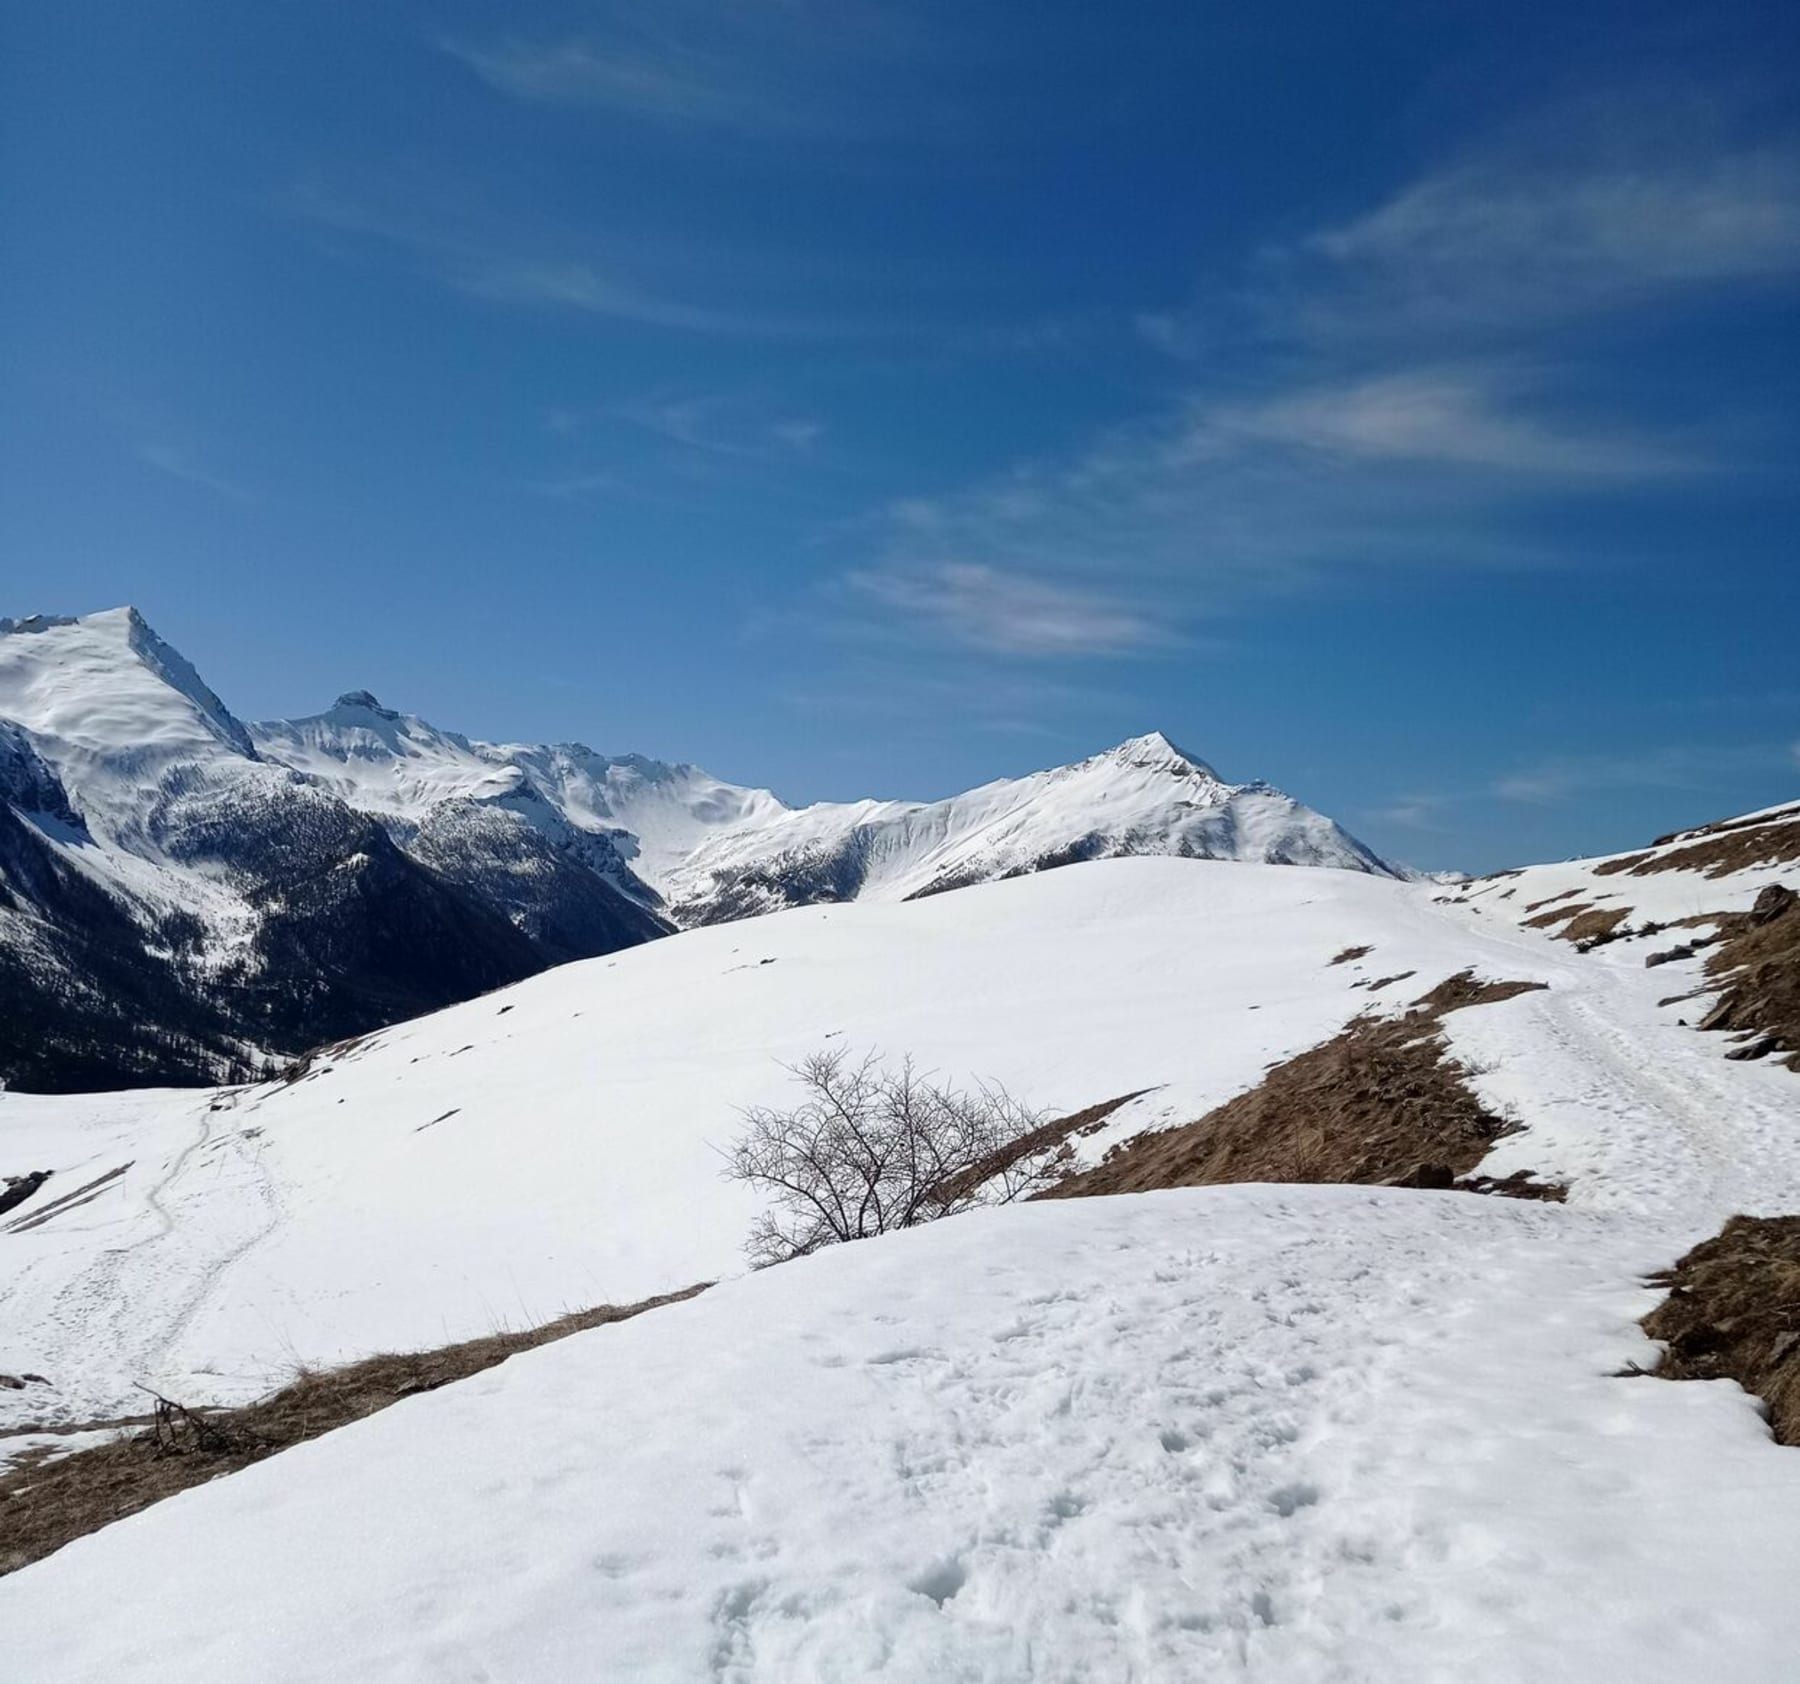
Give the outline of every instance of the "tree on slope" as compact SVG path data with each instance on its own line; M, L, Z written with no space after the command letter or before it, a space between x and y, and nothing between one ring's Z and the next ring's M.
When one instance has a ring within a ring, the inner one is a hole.
M982 1205L1011 1202L1048 1183L1052 1150L1030 1140L1045 1118L992 1082L961 1090L920 1074L910 1057L889 1068L873 1052L857 1060L843 1050L817 1053L790 1068L804 1094L792 1108L752 1107L743 1111L744 1132L726 1155L725 1176L771 1194L771 1206L758 1217L744 1249L758 1268L832 1245L909 1227Z

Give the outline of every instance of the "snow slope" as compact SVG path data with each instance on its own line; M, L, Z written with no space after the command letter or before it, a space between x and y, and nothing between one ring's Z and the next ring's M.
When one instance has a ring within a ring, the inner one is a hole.
M1773 1448L1741 1392L1616 1377L1652 1350L1632 1322L1654 1299L1632 1280L1661 1258L1657 1238L1590 1213L1445 1194L1253 1186L1015 1207L823 1254L526 1355L131 1517L0 1583L10 1674L48 1684L475 1680L898 1681L1280 1680L1284 1684L1525 1684L1789 1679L1800 1626L1800 1456Z
M1800 803L1789 803L1664 837L1650 847L1617 854L1531 865L1463 883L1447 903L1465 901L1472 909L1517 923L1550 915L1569 905L1627 911L1626 927L1636 929L1647 921L1666 925L1711 914L1747 910L1763 887L1800 878ZM1652 947L1670 946L1671 937L1654 940L1654 933L1629 950L1641 962L1647 939ZM1747 859L1727 858L1727 849L1748 844L1744 849Z
M304 1363L445 1340L734 1272L754 1200L716 1173L736 1107L785 1093L779 1062L831 1044L908 1051L954 1076L991 1075L1058 1112L1149 1087L1080 1146L1087 1162L1135 1131L1193 1117L1367 1008L1394 1009L1455 970L1549 986L1445 1019L1485 1098L1523 1123L1481 1167L1569 1179L1567 1206L1394 1189L1233 1187L1012 1207L824 1253L535 1351L144 1511L0 1581L9 1673L51 1684L201 1678L232 1684L357 1680L1030 1681L1245 1679L1297 1683L1789 1680L1800 1632L1800 1456L1775 1446L1739 1388L1624 1377L1656 1354L1635 1323L1657 1297L1642 1282L1730 1214L1800 1211L1800 1083L1682 1025L1699 959L1646 968L1633 939L1582 952L1520 922L1510 876L1454 891L1366 874L1136 857L904 902L814 907L704 930L569 967L327 1053L294 1084L203 1093L0 1099L9 1169L57 1172L0 1224L0 1370L46 1372L55 1384L0 1394L10 1424L81 1423L127 1407L139 1377L187 1399L245 1398ZM1723 875L1650 873L1652 893L1739 906L1772 869L1756 862ZM1542 869L1545 894L1619 881L1590 863ZM169 1563L205 1595L170 1595Z
M1058 1114L1148 1088L1080 1146L1086 1162L1142 1129L1190 1119L1257 1081L1266 1065L1319 1042L1371 1004L1398 1007L1454 971L1549 982L1550 990L1451 1017L1453 1036L1482 1036L1483 1079L1531 1125L1492 1161L1575 1178L1574 1203L1659 1214L1698 1236L1730 1209L1800 1209L1800 1090L1788 1073L1727 1063L1717 1038L1697 1036L1657 1003L1681 967L1618 966L1433 898L1433 888L1354 873L1144 859L1103 862L904 904L805 909L701 931L559 970L325 1055L295 1084L166 1097L128 1154L108 1100L0 1098L0 1122L23 1169L57 1172L14 1222L124 1160L131 1166L91 1201L28 1230L0 1233L10 1267L0 1282L0 1369L51 1375L55 1393L0 1394L0 1420L84 1421L121 1412L140 1379L192 1398L253 1396L303 1363L326 1363L534 1322L595 1301L622 1302L734 1272L756 1203L718 1172L739 1108L791 1092L783 1064L826 1046L905 1052L956 1078L991 1077ZM1357 985L1407 970L1413 977L1377 997ZM1345 947L1374 947L1356 963L1330 963Z
M323 1362L534 1321L592 1301L625 1301L737 1270L754 1200L720 1178L717 1147L732 1138L738 1106L780 1099L791 1084L782 1063L834 1044L907 1053L955 1077L988 1076L1061 1113L1150 1087L1114 1128L1192 1115L1257 1079L1264 1065L1332 1033L1369 999L1350 984L1371 974L1327 963L1340 949L1375 939L1391 969L1418 968L1422 984L1470 963L1480 948L1403 884L1365 874L1144 859L1098 863L909 903L804 909L696 932L571 966L326 1054L295 1084L168 1095L133 1151L121 1146L111 1098L0 1097L0 1130L18 1167L57 1172L19 1217L131 1157L131 1167L90 1203L25 1232L0 1231L0 1372L25 1367L56 1378L56 1398L0 1393L0 1411L80 1421L120 1411L137 1379L212 1398L253 1395L300 1361ZM1490 959L1495 975L1539 975L1536 952ZM119 1320L106 1339L89 1337L94 1317Z

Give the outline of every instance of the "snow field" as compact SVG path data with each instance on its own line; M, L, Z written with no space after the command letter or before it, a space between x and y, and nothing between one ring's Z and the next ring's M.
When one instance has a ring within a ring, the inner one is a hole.
M1387 1003L1397 1004L1471 963L1488 975L1536 977L1583 962L1532 937L1488 940L1428 906L1419 888L1359 873L1134 858L1085 865L907 904L805 909L683 935L555 972L375 1036L295 1083L209 1096L0 1099L0 1128L29 1115L43 1143L27 1167L55 1169L42 1199L133 1158L133 1168L91 1205L25 1233L0 1233L9 1264L0 1284L0 1353L57 1380L54 1420L84 1422L135 1406L137 1380L190 1400L242 1401L289 1377L294 1369L529 1325L596 1302L625 1302L739 1271L756 1195L720 1178L720 1153L744 1104L778 1103L793 1090L782 1063L832 1045L907 1054L955 1079L996 1078L1055 1115L1149 1088L1081 1151L1090 1158L1123 1133L1198 1116L1383 998L1352 986L1377 975L1418 971ZM150 1119L125 1147L110 1108ZM1329 964L1344 947L1375 943L1360 965ZM19 1418L18 1395L0 1393L0 1423Z
M1651 1349L1632 1323L1654 1298L1632 1283L1667 1243L1593 1213L1444 1194L1250 1186L989 1211L820 1255L529 1354L118 1523L0 1584L15 1675L44 1681L611 1680L1185 1681L1204 1677L1328 1681L1783 1680L1792 1677L1800 1458L1772 1456L1751 1404L1735 1389L1611 1377ZM171 1596L171 1571L206 1594Z

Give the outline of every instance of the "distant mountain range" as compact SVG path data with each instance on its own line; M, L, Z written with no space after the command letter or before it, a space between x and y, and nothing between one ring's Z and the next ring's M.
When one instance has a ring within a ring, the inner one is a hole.
M18 1087L52 1090L224 1080L266 1069L272 1060L449 1004L571 959L595 956L692 926L813 902L911 898L1078 861L1141 853L1396 872L1336 824L1265 784L1232 785L1156 732L1076 763L934 802L861 801L790 808L768 791L730 785L691 765L603 755L581 745L494 745L445 731L354 691L311 718L243 724L133 608L74 618L0 619L0 999L0 1077Z

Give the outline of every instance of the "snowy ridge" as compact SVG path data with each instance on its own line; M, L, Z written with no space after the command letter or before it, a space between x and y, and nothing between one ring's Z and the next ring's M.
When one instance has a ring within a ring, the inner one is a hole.
M606 834L682 924L704 923L823 900L897 900L1084 859L1140 854L1327 866L1391 874L1391 869L1334 823L1265 784L1233 785L1155 732L1074 764L991 784L938 802L864 801L789 808L769 791L730 785L693 766L600 755L581 745L500 745L477 742L381 707L360 691L320 716L252 726L260 750L362 809L403 823L421 823L433 804L452 799L538 803L575 831Z

